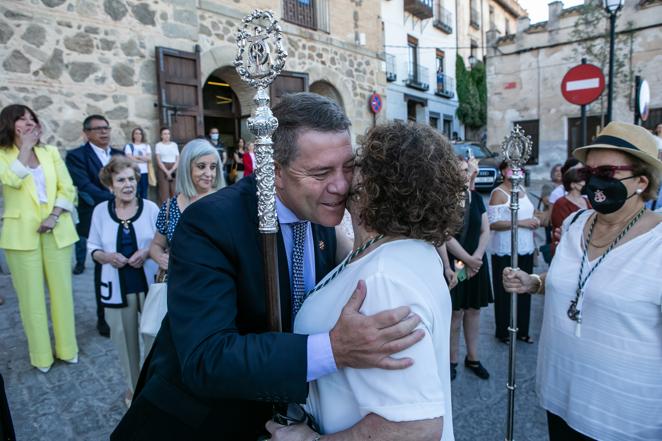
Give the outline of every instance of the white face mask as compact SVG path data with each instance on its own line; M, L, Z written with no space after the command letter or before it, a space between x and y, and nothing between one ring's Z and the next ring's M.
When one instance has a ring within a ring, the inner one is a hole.
M219 139L219 135L218 133L214 133L210 135L210 137L213 141L217 141Z

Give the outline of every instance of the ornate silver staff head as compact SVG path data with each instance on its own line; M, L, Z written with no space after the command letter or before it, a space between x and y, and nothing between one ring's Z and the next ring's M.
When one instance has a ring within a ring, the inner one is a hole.
M521 167L528 161L532 150L532 141L530 136L526 135L519 125L515 125L508 136L504 140L501 144L501 149L505 159L508 163L513 173L512 180L514 185L519 184L523 178L523 171Z
M242 19L242 26L236 34L238 50L234 65L240 77L252 87L256 88L257 92L253 100L256 105L256 109L252 117L248 119L248 128L255 137L255 149L256 165L255 170L257 185L259 229L261 233L274 233L278 231L278 224L275 207L275 173L273 157L273 145L271 136L278 126L278 122L271 112L269 95L266 89L283 69L287 55L282 45L282 31L272 12L263 10L255 10Z

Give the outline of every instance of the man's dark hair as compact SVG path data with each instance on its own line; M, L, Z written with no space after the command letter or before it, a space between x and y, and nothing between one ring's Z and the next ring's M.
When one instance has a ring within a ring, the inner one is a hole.
M296 157L298 150L297 141L300 134L307 130L313 130L321 132L338 132L347 131L352 124L340 106L335 102L323 96L314 93L302 92L284 95L281 100L273 109L273 114L278 120L278 127L273 136L274 150L274 160L282 166L287 166Z
M98 114L94 114L85 118L83 122L83 130L85 131L89 130L91 126L91 122L94 120L99 120L103 121L107 124L109 125L109 121L103 116Z

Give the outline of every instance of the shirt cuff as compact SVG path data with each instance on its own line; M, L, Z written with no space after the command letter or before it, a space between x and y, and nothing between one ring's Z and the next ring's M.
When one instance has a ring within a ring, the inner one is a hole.
M310 382L337 371L337 367L333 355L329 333L321 333L308 336L307 343L307 381Z
M13 161L10 167L10 170L14 173L21 179L25 178L26 176L30 174L30 172L27 167L22 164L17 158L15 161Z
M53 206L61 208L65 211L72 212L74 208L73 204L68 200L64 198L60 197L57 197Z

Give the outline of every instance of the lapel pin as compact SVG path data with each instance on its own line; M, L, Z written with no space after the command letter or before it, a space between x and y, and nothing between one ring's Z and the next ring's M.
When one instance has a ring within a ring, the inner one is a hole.
M324 251L326 247L326 245L324 241L322 240L320 240L318 244L318 246L320 250L320 251Z

